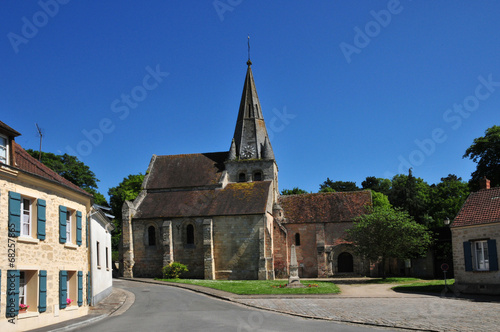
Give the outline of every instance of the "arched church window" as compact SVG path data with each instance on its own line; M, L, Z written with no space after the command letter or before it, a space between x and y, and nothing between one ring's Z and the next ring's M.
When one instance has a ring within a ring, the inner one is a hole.
M188 224L186 230L186 244L194 244L194 226L192 224Z
M256 181L262 181L262 173L260 172L255 172L254 175L253 180Z
M241 172L240 174L239 172L239 176L238 181L241 182L245 182L246 180L246 174L243 172Z
M149 226L148 229L148 245L151 246L155 246L156 244L156 230L154 226Z
M295 235L295 244L296 246L300 246L300 235L301 234L297 233Z

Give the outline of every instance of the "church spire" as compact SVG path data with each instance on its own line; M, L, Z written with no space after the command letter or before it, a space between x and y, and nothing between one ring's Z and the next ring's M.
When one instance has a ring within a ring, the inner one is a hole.
M238 158L243 159L263 159L264 147L266 144L266 156L271 156L274 160L274 155L269 140L264 120L260 103L257 92L251 67L252 63L249 58L247 62L247 71L242 94L236 126L233 139L236 145L236 153Z

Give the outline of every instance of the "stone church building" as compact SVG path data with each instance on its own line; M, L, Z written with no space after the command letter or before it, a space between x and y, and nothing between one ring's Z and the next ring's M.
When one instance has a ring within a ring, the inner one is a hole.
M224 152L161 156L153 155L147 170L140 195L133 202L127 201L123 207L122 248L121 252L123 277L160 277L162 267L174 261L187 265L189 270L184 276L188 278L221 279L270 279L287 276L291 245L295 244L301 277L325 277L339 273L368 274L369 266L353 253L348 244L343 240L345 229L351 226L354 218L366 212L366 207L371 205L371 193L367 191L280 196L278 188L278 168L266 128L249 61L234 134L229 151Z

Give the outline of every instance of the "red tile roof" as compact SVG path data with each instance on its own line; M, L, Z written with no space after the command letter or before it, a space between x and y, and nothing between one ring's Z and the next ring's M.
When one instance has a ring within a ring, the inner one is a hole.
M303 223L326 222L338 222L353 221L354 218L367 212L366 207L372 204L370 191L359 191L355 192L346 192L324 193L293 195L285 195L280 197L279 202L284 211L284 217L287 219L282 223Z
M215 216L261 214L266 213L267 200L268 200L271 182L269 181L258 182L232 183L227 185L224 189L204 190L189 190L148 192L146 196L139 206L137 212L134 217L136 219L161 218Z
M456 227L476 225L486 224L500 222L500 187L495 187L497 188L485 189L470 194L456 217L450 227Z
M49 181L54 182L69 188L80 193L88 196L92 196L92 195L58 174L33 157L29 154L17 143L13 141L15 152L15 160L16 164L15 167L23 171L43 178Z
M228 152L220 152L216 153L190 154L157 156L153 163L145 189L186 188L200 187L217 185L224 169L224 162L227 158Z

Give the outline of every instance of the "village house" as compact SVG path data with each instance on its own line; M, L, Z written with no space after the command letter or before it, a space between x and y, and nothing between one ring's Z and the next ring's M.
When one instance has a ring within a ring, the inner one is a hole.
M290 246L295 243L301 275L309 277L325 277L339 273L364 274L369 267L356 256L342 238L346 228L351 226L354 218L366 212L366 208L372 204L370 192L314 194L280 198L278 187L278 167L267 131L249 60L235 129L229 151L223 152L159 156L153 155L142 186L143 190L133 202L125 202L122 213L122 225L121 274L126 277L152 277L161 276L163 266L175 261L187 265L189 270L184 277L211 279L273 279L277 276L287 276L290 262Z
M87 218L90 212L92 196L72 183L63 178L29 155L14 139L21 134L0 121L0 317L0 331L23 331L56 323L86 315L88 311L89 249L87 245Z
M490 180L483 178L480 184L480 190L470 194L451 225L453 249L453 253L455 280L455 289L460 292L469 293L500 294L500 275L497 252L500 241L500 187L490 188Z

